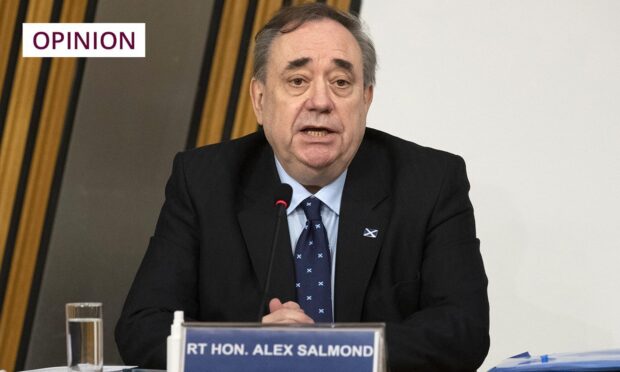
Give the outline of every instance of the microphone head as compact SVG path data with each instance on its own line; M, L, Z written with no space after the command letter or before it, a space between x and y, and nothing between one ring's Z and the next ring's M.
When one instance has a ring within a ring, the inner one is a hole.
M290 185L285 183L281 183L281 184L277 186L274 195L274 202L275 206L282 205L284 209L288 208L292 195L293 190Z

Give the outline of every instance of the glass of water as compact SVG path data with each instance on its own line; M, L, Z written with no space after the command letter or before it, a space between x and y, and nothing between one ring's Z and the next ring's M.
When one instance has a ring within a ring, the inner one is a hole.
M69 372L98 372L102 371L103 365L103 339L102 316L102 303L66 303L66 310L67 362Z

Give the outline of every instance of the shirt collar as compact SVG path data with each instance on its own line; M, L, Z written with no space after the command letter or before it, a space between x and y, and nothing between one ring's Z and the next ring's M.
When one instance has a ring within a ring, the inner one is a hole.
M337 178L329 184L321 188L314 196L317 198L337 215L339 215L343 190L347 172L346 168L345 171ZM287 210L287 214L291 214L298 206L301 202L312 195L306 188L288 174L284 169L277 158L274 155L277 171L281 182L289 184L293 190L291 201Z

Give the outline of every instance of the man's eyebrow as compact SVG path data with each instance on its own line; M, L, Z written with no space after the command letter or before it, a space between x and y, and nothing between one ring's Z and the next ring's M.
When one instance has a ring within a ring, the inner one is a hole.
M287 67L286 65L286 70L294 70L298 68L302 67L306 65L312 61L312 58L308 57L302 57L288 62ZM335 58L331 60L336 66L345 70L349 72L353 72L353 64L345 59Z
M302 67L307 64L311 61L311 58L307 57L303 57L288 62L288 64L286 68L286 70L294 70L294 69Z
M346 70L350 72L353 72L353 65L352 63L348 61L343 59L335 58L333 61L335 65Z

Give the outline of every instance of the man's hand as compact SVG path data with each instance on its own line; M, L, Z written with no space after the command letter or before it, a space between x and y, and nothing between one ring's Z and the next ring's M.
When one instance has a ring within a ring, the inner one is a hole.
M311 324L314 323L313 319L309 317L297 303L290 301L283 304L278 298L273 298L269 303L269 307L270 313L262 318L262 323L278 323L282 324L293 323Z

